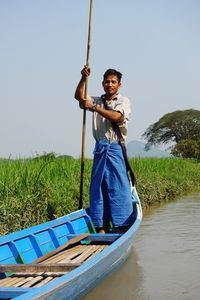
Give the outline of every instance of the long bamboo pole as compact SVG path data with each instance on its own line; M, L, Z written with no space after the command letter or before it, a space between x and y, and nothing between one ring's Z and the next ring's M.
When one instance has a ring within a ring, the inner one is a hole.
M84 177L84 173L85 155L85 145L86 127L86 111L84 108L83 113L82 132L82 141L81 160L81 165L80 184L80 193L79 204L79 208L80 210L83 206L83 191ZM86 62L86 66L90 67L89 66L90 52L91 34L92 15L92 0L90 0L89 22L88 33L87 51ZM88 79L86 78L84 94L85 98L87 97L88 83Z

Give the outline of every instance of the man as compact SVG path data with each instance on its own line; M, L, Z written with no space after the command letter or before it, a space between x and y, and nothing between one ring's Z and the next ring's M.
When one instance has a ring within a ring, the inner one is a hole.
M105 94L99 97L84 96L86 78L90 75L90 70L86 65L81 72L82 75L75 92L75 98L80 102L80 107L89 110L93 112L93 135L96 142L94 153L94 157L90 187L90 214L97 232L102 233L107 233L111 221L116 231L120 232L130 225L132 210L132 201L129 181L122 151L118 136L115 131L112 123L116 123L119 127L123 137L125 139L127 135L127 124L131 111L129 99L119 94L119 90L121 86L121 80L122 74L118 71L111 69L107 70L104 75L102 84Z

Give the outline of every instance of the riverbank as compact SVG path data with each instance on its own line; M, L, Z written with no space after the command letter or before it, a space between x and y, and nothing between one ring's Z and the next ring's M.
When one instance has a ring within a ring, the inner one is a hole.
M143 159L139 159L131 160L132 166L134 166L137 173L138 181L138 185L137 187L141 197L142 201L143 208L147 208L152 205L162 202L172 200L183 195L187 194L191 192L195 192L200 190L200 165L197 161L191 160L187 160L176 158L162 158L158 159L154 158Z
M0 160L0 234L4 234L18 230L56 218L72 211L77 210L79 199L80 169L80 160L62 157L57 159L53 156L44 156L40 158L21 160ZM158 159L154 158L129 159L137 178L137 189L142 202L142 206L146 208L159 202L171 200L181 195L195 191L200 190L200 164L191 160L185 160L174 158L162 158ZM92 164L92 160L85 160L84 185L84 191L83 195L84 201L84 207L88 207L90 175Z

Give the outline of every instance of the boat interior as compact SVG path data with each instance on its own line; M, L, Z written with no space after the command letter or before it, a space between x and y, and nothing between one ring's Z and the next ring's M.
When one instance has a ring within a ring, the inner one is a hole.
M17 288L24 291L28 288L37 288L42 286L73 270L95 256L100 253L122 235L115 233L101 234L97 234L92 224L90 217L84 209L79 211L46 223L35 226L21 231L0 237L0 299L7 299L2 296L6 295L10 288Z

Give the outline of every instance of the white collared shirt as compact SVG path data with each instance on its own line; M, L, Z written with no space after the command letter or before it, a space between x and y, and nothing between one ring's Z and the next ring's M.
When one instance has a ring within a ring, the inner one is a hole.
M130 102L128 98L123 96L119 93L117 96L110 101L106 100L106 104L107 108L121 113L123 117L121 121L117 123L121 131L123 137L124 137L125 140L127 136L127 131L128 127L127 127L130 114L131 114L131 107ZM117 141L118 139L112 125L111 121L105 118L95 111L93 114L93 135L95 140L98 141L102 139L106 139L110 142ZM100 97L93 97L94 96L91 97L94 103L102 107L103 108L105 108L104 104L104 100Z

